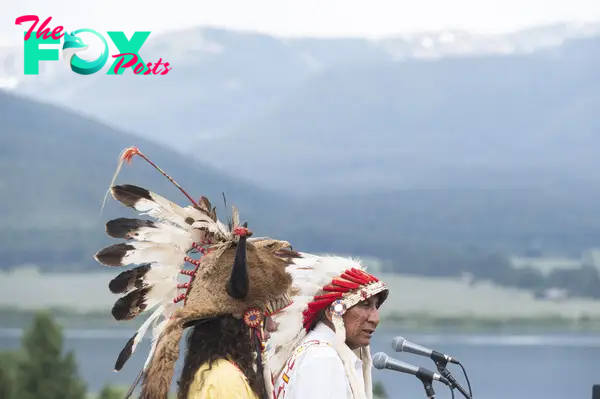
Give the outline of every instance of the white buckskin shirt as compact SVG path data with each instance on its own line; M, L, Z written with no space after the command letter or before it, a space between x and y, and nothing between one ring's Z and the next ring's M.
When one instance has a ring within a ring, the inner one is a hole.
M353 396L343 363L333 345L335 338L335 332L320 321L313 330L309 332L298 348L294 351L292 356L286 364L280 376L274 383L274 399L352 399ZM357 378L361 380L360 386L364 387L363 372L363 363L352 351L352 357Z

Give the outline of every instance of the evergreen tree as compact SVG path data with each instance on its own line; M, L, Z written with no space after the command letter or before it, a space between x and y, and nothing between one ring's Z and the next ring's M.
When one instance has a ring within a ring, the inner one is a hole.
M19 399L86 399L86 386L77 374L77 365L73 353L63 354L64 350L62 330L53 320L49 314L42 312L36 315L30 328L25 332L22 343L23 359L18 364L17 390Z
M15 389L16 380L15 363L16 357L13 353L7 352L0 352L0 399L17 399Z
M380 381L376 381L373 385L373 395L375 398L384 399L388 398L388 396L384 386Z
M126 392L125 390L109 385L105 385L99 394L98 399L121 399L125 396Z

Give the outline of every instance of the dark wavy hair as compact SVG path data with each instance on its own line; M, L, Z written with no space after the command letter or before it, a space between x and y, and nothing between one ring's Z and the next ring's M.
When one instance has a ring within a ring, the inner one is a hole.
M255 347L253 343L249 328L244 324L243 320L227 315L200 321L193 326L188 334L186 351L183 368L179 382L178 399L186 399L191 385L198 370L202 365L209 362L209 371L216 360L230 358L246 376L251 388L258 397L264 397L266 390L262 376L254 370L255 354Z

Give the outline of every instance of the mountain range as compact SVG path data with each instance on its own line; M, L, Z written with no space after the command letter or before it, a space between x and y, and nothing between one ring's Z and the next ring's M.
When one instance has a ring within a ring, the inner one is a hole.
M575 192L573 188L491 189L442 188L438 189L402 189L377 193L364 192L358 188L353 195L325 193L305 198L268 190L248 183L236 176L220 172L196 159L107 126L58 107L0 91L0 164L4 172L0 180L0 197L2 201L0 216L0 266L9 267L25 263L35 263L46 269L70 270L93 267L92 255L101 247L111 242L104 234L104 224L110 217L135 215L110 198L104 212L100 214L102 201L117 165L118 155L126 147L135 144L195 198L206 194L217 207L220 217L226 218L229 212L221 200L223 192L229 205L235 204L257 234L284 237L304 251L341 253L377 257L389 261L409 260L423 255L443 258L444 251L522 251L530 249L575 252L592 247L600 240L600 192L593 187L579 186ZM133 164L124 166L116 183L129 183L146 187L185 205L187 200L171 183L139 158L134 158ZM406 269L415 268L410 262L402 265Z
M324 192L351 192L358 186L371 193L402 188L529 188L533 185L598 184L595 171L598 166L597 124L600 54L600 24L547 26L500 36L472 35L461 31L431 32L373 40L358 38L324 39L306 38L284 39L253 32L242 32L211 28L198 28L158 35L144 46L144 58L168 60L175 69L166 76L142 77L127 73L121 76L80 76L69 71L60 63L42 63L46 69L37 76L22 77L14 91L63 106L119 129L165 144L230 174L234 174L263 187L306 195ZM282 173L288 177L284 182L278 178Z
M123 147L138 146L196 197L205 193L219 206L222 190L257 232L286 238L303 250L350 253L380 257L411 266L409 253L433 253L435 248L523 251L532 248L576 253L600 243L599 135L600 41L596 25L582 28L546 27L509 36L481 38L457 32L429 33L413 38L363 39L281 39L257 33L204 28L158 36L144 47L144 58L169 60L174 69L166 76L80 76L66 70L61 63L46 63L40 76L19 76L11 91L0 92L0 163L7 172L0 180L2 241L0 257L5 265L28 262L53 264L87 262L106 239L101 232L108 217L124 213L113 200L100 217L100 206ZM124 169L118 181L146 186L171 198L186 199L151 167L138 160Z
M104 235L104 223L112 217L136 215L109 197L104 210L101 205L117 167L120 152L131 145L136 145L195 198L207 195L219 211L220 217L226 218L223 195L228 199L228 206L235 204L240 208L242 217L272 213L277 214L280 204L286 203L278 195L224 174L191 158L55 106L34 101L0 90L0 167L3 172L0 178L0 251L1 267L32 262L43 266L68 261L90 265L94 253L109 241ZM145 187L177 202L188 201L177 188L137 156L130 165L124 164L116 183L128 183ZM250 225L259 230L270 225L260 223L264 220L254 216Z

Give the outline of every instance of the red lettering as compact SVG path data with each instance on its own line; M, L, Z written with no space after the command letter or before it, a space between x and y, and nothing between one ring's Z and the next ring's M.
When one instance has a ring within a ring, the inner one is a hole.
M60 34L61 35L55 36L58 34L63 30L63 26L58 26L52 31L51 35L53 39L57 40L64 36L64 33Z
M158 69L161 65L165 65L162 63L162 59L161 57L157 63L155 63L153 70L152 68L152 73L156 75L157 74L160 72Z
M52 17L48 17L42 24L36 34L36 37L39 39L43 34L44 38L44 39L48 39L50 36L50 29L46 27L50 21Z
M161 74L161 75L165 75L171 70L173 69L171 68L173 67L169 68L169 64L168 62L163 65L165 65L165 69Z
M162 62L162 58L160 58L158 62L154 63L154 67L151 66L153 65L150 61L147 66L148 68L144 74L145 75L151 74L156 75L160 74L161 75L165 75L173 68L169 68L169 63L164 63ZM160 65L166 67L163 69L159 69Z
M118 75L118 71L121 67L125 69L133 66L134 65L138 62L138 56L133 53L124 53L120 54L114 55L111 57L116 58L121 57L114 69L114 73ZM124 65L122 66L123 61L126 55L130 55L134 57Z
M142 72L145 67L143 63L140 63L135 67L134 72L136 75Z
M150 69L152 65L152 64L150 61L147 66L148 66L148 68L144 73L143 75L147 75L152 73L152 69Z
M60 39L65 33L58 35L64 28L61 26L57 26L50 34L50 29L46 27L49 23L53 17L48 17L42 24L39 29L36 33L36 37L39 39L43 34L44 39L47 39L51 37L56 40ZM15 25L20 25L25 22L33 22L32 26L29 29L24 37L24 40L28 40L36 26L39 21L39 17L35 15L25 15L17 18L15 21Z
M35 15L23 15L25 16L18 17L15 22L16 25L20 25L25 22L34 22L27 32L24 38L25 41L29 39L33 30L39 21L39 17Z
M155 74L165 75L173 68L169 68L169 63L163 63L161 57L158 62L154 64L150 62L145 66L149 69L142 73L142 70L146 67L141 63L138 64L138 57L133 53L121 53L123 54L112 55L113 58L120 58L115 66L114 70L115 74L118 74L118 70L122 68L126 69L135 65L134 73L137 75L141 74L144 75ZM132 59L123 65L124 59L126 55L133 56ZM165 68L161 70L157 67L164 66Z

